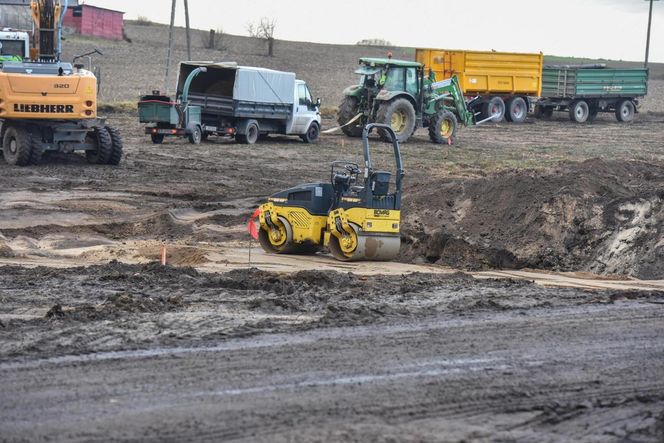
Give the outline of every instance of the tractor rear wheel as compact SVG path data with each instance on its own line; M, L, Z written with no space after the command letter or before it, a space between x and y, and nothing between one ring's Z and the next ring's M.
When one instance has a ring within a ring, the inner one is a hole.
M505 118L510 122L517 123L522 123L526 120L528 112L528 106L525 100L521 97L514 97L509 99L506 106Z
M634 103L630 100L622 100L618 105L615 112L617 120L620 122L630 122L634 119L635 109Z
M408 140L415 131L416 123L416 117L415 110L410 101L404 98L398 98L394 100L380 105L376 114L376 122L388 125L392 128L399 142L402 143ZM383 140L391 141L390 135L385 131L379 129L379 134Z
M95 127L93 130L88 132L86 138L86 142L95 145L97 149L86 151L86 157L89 163L94 164L108 164L111 158L113 147L111 137L105 127Z
M32 151L32 140L28 131L24 128L17 126L10 126L5 131L3 142L3 155L6 162L11 165L20 166L25 166L31 163Z
M360 118L348 126L344 126L356 116L360 112L358 100L356 97L346 96L339 107L337 118L338 124L342 126L342 130L348 137L361 137L363 128L361 120Z
M151 134L151 140L153 144L162 144L164 140L165 136L162 134Z
M456 135L458 124L456 117L453 113L447 110L442 110L432 117L429 129L429 136L432 142L439 144L452 144Z
M112 147L111 154L109 158L108 164L113 165L117 165L120 163L123 153L123 142L119 129L109 126L105 127L111 138L111 143Z

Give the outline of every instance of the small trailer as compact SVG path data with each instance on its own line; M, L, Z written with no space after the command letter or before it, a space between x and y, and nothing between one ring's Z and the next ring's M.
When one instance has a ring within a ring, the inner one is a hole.
M138 104L139 122L146 124L145 133L150 135L153 144L161 144L166 136L188 137L190 143L199 144L204 136L201 120L201 107L189 104L188 95L189 86L195 77L206 70L203 66L189 73L177 102L172 101L170 97L160 94L160 91L154 91L149 95L142 96Z
M644 68L609 68L604 65L547 65L543 70L542 92L541 97L536 104L535 115L541 118L550 118L554 111L568 112L570 120L578 123L591 122L595 119L599 112L614 112L617 120L621 122L628 122L633 120L639 106L638 98L647 95L648 70Z
M316 142L320 134L321 119L319 110L320 99L313 101L306 83L297 79L294 73L277 71L261 68L240 66L232 62L217 63L205 62L181 62L180 66L175 101L156 92L142 97L139 103L139 121L146 124L145 133L151 135L153 143L161 143L165 136L187 136L192 143L199 143L210 135L233 137L238 143L253 144L260 138L273 134L298 135L306 143Z

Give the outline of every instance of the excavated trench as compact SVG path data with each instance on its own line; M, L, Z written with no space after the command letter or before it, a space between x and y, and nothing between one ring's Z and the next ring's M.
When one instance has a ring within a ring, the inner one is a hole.
M410 187L404 199L405 218L401 259L405 262L427 262L472 269L527 267L558 271L588 271L600 274L621 274L646 279L664 279L664 166L642 162L624 162L589 160L581 163L564 163L551 171L507 171L477 179L445 179L429 184L416 184Z

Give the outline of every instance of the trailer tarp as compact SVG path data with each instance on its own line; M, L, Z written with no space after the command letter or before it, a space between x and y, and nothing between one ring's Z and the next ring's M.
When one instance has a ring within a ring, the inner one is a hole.
M207 66L207 72L198 74L191 86L190 93L230 97L238 101L262 103L293 104L294 100L295 80L295 74L290 72L284 72L261 68L238 66L234 63L182 62L180 66L180 74L178 80L178 95L182 93L182 88L187 75L197 67Z
M233 96L234 100L256 102L292 104L294 100L295 74L291 73L256 68L240 67L237 71L235 81Z

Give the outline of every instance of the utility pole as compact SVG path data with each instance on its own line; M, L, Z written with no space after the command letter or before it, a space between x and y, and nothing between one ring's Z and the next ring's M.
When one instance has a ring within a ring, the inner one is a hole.
M164 89L167 95L169 92L169 86L170 66L172 49L173 41L173 32L175 17L176 4L176 0L172 0L172 5L170 25L169 32L169 42L167 59L166 64L165 84Z
M649 9L648 23L647 32L646 49L645 54L645 58L644 67L646 68L648 67L649 51L650 38L651 26L652 19L653 1L660 1L658 0L645 0L650 2Z
M186 27L187 52L187 60L191 61L192 60L191 55L191 47L190 30L189 11L188 4L188 0L184 0L185 15Z

